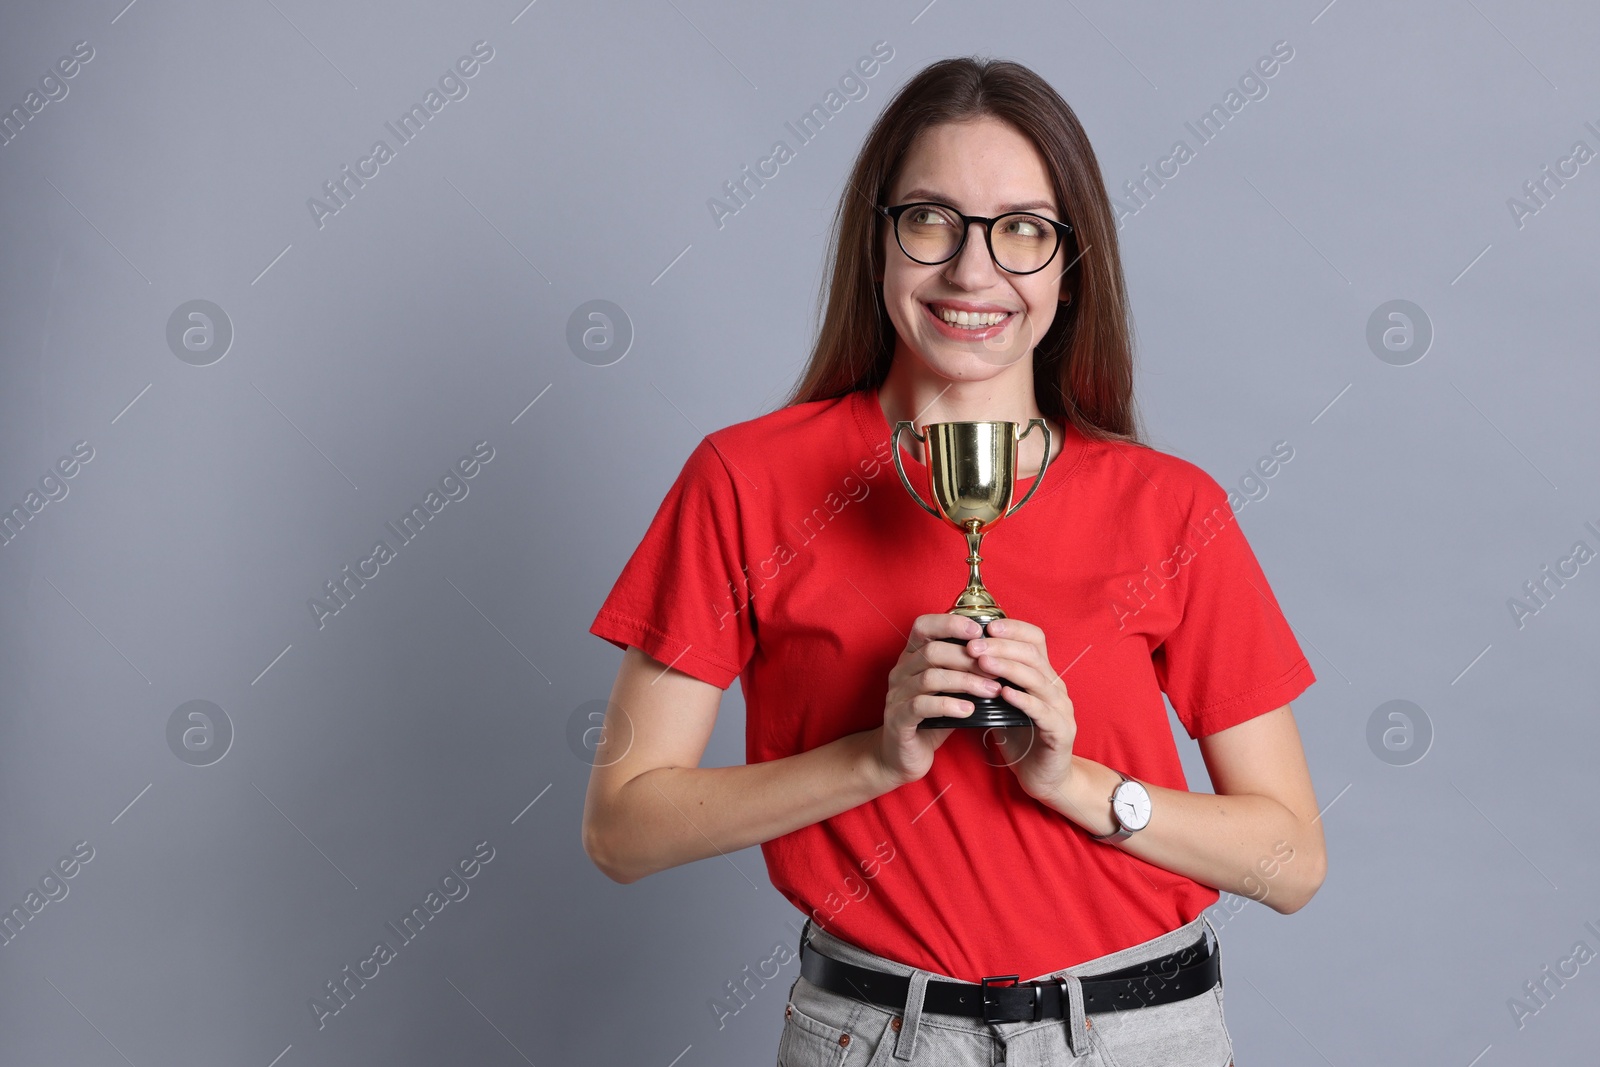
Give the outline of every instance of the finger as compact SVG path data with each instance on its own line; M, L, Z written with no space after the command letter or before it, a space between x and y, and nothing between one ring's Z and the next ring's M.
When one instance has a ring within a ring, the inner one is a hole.
M978 668L1015 686L1037 694L1043 694L1058 686L1064 689L1064 685L1052 670L1048 673L1039 669L1034 658L1020 659L985 651L976 658Z
M1041 666L1048 663L1048 657L1042 646L1022 640L984 637L966 643L966 651L975 656L990 652L1025 662L1033 662Z
M982 636L982 630L977 623L966 617L946 612L923 614L914 620L906 649L907 653L914 653L930 642L948 638L967 640Z
M1011 639L1016 639L1036 644L1043 644L1045 639L1044 631L1034 624L1012 617L991 620L986 629L989 635Z
M919 648L920 658L930 666L936 666L967 670L975 670L976 655L971 652L968 643L954 643L942 640L934 640Z
M928 718L945 717L965 717L973 713L974 707L970 702L957 697L940 696L935 694L921 694L914 698L910 705L917 721Z
M1001 697L1017 707L1034 720L1036 724L1041 722L1053 712L1050 706L1029 690L1011 685L1002 685Z
M924 614L917 617L913 624L913 633L932 638L952 637L966 639L981 636L982 628L973 620L964 616L946 612Z
M923 692L932 693L955 691L989 696L998 695L999 687L995 680L971 672L937 667L930 667L918 676L918 686Z
M1002 687L1001 696L1004 700L1024 713L1033 721L1034 730L1044 736L1048 736L1063 729L1066 724L1064 716L1047 702L1025 690L1008 685Z
M1023 689L1008 685L1002 687L1001 695L1004 700L1021 710L1032 719L1035 727L1043 737L1065 738L1071 733L1075 734L1075 723L1070 707L1064 710L1058 708L1049 701Z

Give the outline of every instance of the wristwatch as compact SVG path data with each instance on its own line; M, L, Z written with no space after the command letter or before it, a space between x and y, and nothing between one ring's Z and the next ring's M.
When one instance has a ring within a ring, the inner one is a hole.
M1145 787L1122 772L1117 771L1122 780L1109 797L1113 816L1119 827L1108 834L1100 835L1093 834L1087 835L1093 840L1111 841L1124 839L1147 826L1151 815L1151 799Z

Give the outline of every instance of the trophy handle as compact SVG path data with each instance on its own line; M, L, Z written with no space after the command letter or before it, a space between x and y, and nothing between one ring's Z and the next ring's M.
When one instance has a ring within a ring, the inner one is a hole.
M1044 435L1045 447L1044 458L1039 471L1028 491L1021 500L1014 504L1006 513L1007 518L1025 504L1037 490L1043 479L1046 469L1051 462L1050 455L1052 440L1050 431L1044 420L1039 418L1030 419L1027 428L1015 439L1019 442L1028 436L1036 425L1040 428Z
M937 519L944 519L939 512L922 499L910 482L902 466L899 444L900 433L907 430L921 443L927 446L927 438L917 432L911 421L901 421L896 423L891 439L891 448L895 467L905 489L922 508Z

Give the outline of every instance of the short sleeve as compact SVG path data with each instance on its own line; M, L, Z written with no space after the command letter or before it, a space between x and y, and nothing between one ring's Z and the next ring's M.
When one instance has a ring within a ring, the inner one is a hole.
M739 503L729 470L709 438L703 438L666 494L644 536L599 609L588 631L624 649L631 645L678 670L726 690L755 652L755 635L740 534Z
M1182 608L1179 621L1153 654L1157 677L1191 739L1215 733L1289 703L1316 680L1221 487L1203 471L1180 543L1188 549L1173 556L1181 565Z

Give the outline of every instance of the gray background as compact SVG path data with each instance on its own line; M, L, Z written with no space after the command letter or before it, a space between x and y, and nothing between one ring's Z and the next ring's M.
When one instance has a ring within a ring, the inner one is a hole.
M1506 202L1581 139L1600 149L1600 15L1582 3L1263 4L977 4L962 0L748 7L689 0L638 3L208 3L9 3L0 17L0 105L9 110L81 39L95 55L0 153L0 505L15 505L78 440L95 455L0 553L0 905L18 905L76 841L95 853L0 954L0 1061L6 1064L771 1063L794 962L720 1029L707 1002L793 935L798 913L770 888L756 848L618 887L588 863L578 837L587 766L571 726L608 693L620 654L585 630L686 455L705 432L770 410L806 356L829 216L869 120L912 71L945 54L1000 54L1034 65L1077 109L1113 191L1159 158L1280 39L1295 56L1121 231L1140 344L1139 394L1153 441L1236 487L1278 440L1295 454L1239 517L1321 680L1295 704L1324 812L1331 872L1311 906L1287 919L1252 902L1222 922L1238 1063L1549 1064L1592 1048L1599 963L1584 967L1519 1029L1506 1002L1600 927L1594 776L1600 564L1587 565L1519 629L1506 602L1600 523L1594 418L1599 163L1588 164L1520 227ZM469 488L320 630L306 605L481 440L496 450ZM319 1031L308 1003L481 840L496 853L422 934ZM882 40L894 59L720 230L705 203ZM305 205L481 39L495 57L321 229ZM167 319L190 299L215 301L235 330L224 358L195 367L168 348ZM626 357L580 360L566 343L568 317L594 298L616 302L636 333ZM225 759L194 767L167 740L176 708L213 701L234 730ZM1420 306L1432 345L1378 358L1368 321L1396 298ZM1388 700L1414 701L1411 749L1369 744L1368 721ZM706 765L743 761L738 686L726 699ZM1178 735L1194 788L1208 788L1194 745Z

